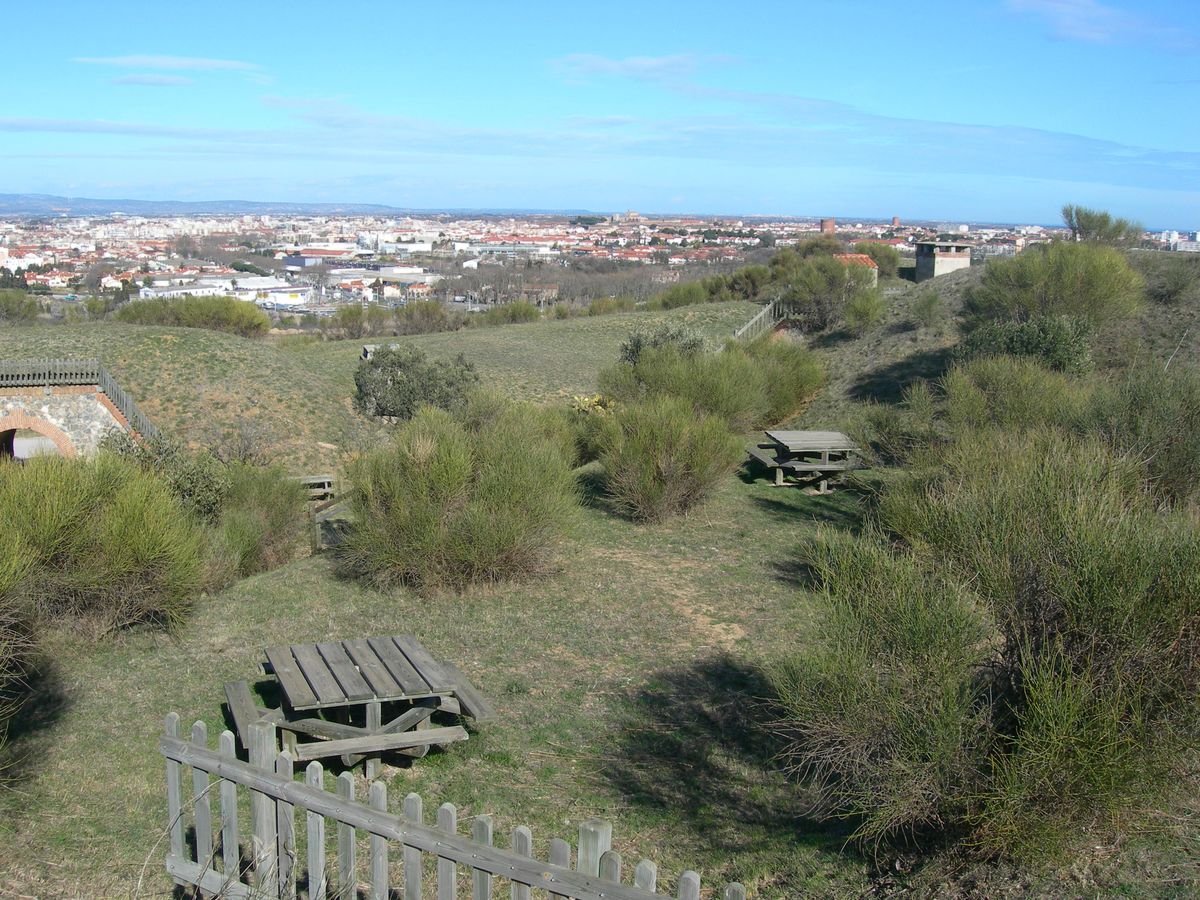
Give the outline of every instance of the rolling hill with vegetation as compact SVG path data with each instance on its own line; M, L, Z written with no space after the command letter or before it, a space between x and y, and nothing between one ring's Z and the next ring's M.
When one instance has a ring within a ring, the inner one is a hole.
M614 359L620 344L634 328L670 321L689 324L719 344L758 309L752 304L735 302L686 308L668 312L645 312L469 329L456 332L382 339L296 343L249 339L208 330L101 323L0 329L0 359L99 357L146 414L164 431L194 444L213 444L245 424L279 461L295 471L312 472L339 467L345 452L353 452L377 432L352 410L353 378L363 344L393 341L416 345L435 358L450 358L461 353L478 368L484 384L514 398L545 400L595 392L597 373Z
M690 514L646 525L612 513L596 484L594 464L579 471L585 501L548 574L522 581L475 584L459 592L382 588L345 576L328 554L317 554L256 575L197 602L194 614L170 633L135 629L100 643L67 627L46 636L44 663L31 683L35 701L9 734L19 791L0 797L0 881L18 894L118 895L171 889L159 862L166 804L156 738L167 711L206 722L211 735L227 727L222 683L255 675L264 646L375 634L412 633L439 655L456 661L503 715L453 748L386 772L392 798L416 790L428 804L455 802L463 818L491 813L498 835L521 823L533 828L535 854L546 859L547 841L595 815L611 819L622 856L658 859L661 890L671 891L682 868L698 868L707 884L741 880L752 897L860 897L1191 896L1200 880L1195 757L1176 768L1173 789L1127 820L1103 811L1081 826L1074 854L1035 861L982 856L947 834L931 839L914 828L892 844L854 841L861 817L818 814L830 791L780 763L794 748L773 702L777 664L828 641L834 588L819 583L810 548L823 541L859 541L877 523L879 500L911 474L899 465L866 473L827 496L773 487L765 473L748 465L722 476L713 495ZM361 342L254 341L192 330L106 325L13 329L0 334L0 356L101 356L151 417L166 429L202 442L212 428L231 429L249 409L281 459L297 470L331 466L381 433L354 413L350 401ZM871 418L868 400L903 420L903 388L944 373L961 339L965 292L982 278L974 268L922 285L885 283L885 318L861 336L837 328L806 338L826 368L828 384L793 421L803 427L847 430ZM637 324L686 321L718 344L758 309L751 303L721 303L676 310L535 323L404 338L436 358L465 354L488 385L511 397L561 402L596 389L598 373L616 360L620 343ZM1107 413L1110 367L1136 358L1196 369L1200 302L1186 297L1173 304L1147 303L1136 315L1102 326L1095 341L1099 373L1076 380L1045 372L1029 407L1062 442L1082 418L1055 420L1054 387L1091 414ZM884 639L862 669L894 650L891 636L910 637L913 620L940 638L940 625L912 614L882 616ZM886 596L895 579L849 580L850 611ZM889 743L886 717L866 723L872 749ZM899 781L925 800L937 791L901 769ZM912 679L899 694L920 693L937 678ZM1162 514L1145 495L1139 523ZM1193 506L1170 521L1182 534ZM1023 476L1024 455L1016 451L1007 462ZM918 424L928 433L947 426L944 419ZM924 552L945 530L929 529Z

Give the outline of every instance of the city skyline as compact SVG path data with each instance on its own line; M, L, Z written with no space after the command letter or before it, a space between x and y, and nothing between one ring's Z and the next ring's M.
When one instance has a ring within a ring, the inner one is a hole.
M72 24L28 6L5 11L13 41L0 68L14 89L0 118L1 192L132 199L369 203L416 209L585 209L740 215L881 217L1008 222L1052 222L1064 201L1104 207L1156 227L1193 227L1200 186L1200 125L1183 113L1200 89L1200 9L1144 11L1144 5L1093 0L1005 0L962 8L934 2L919 11L865 3L850 17L832 4L760 5L755 16L733 19L717 4L692 4L685 12L610 3L602 16L536 3L503 17L481 4L460 4L452 17L434 10L290 4L284 12L216 3L189 21L159 4L53 4Z

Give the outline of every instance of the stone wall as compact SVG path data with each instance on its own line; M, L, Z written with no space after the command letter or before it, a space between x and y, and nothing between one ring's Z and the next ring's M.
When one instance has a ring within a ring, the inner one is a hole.
M89 456L96 452L103 437L112 430L129 430L129 423L96 386L15 389L0 389L0 434L15 429L29 429L51 439L64 456Z

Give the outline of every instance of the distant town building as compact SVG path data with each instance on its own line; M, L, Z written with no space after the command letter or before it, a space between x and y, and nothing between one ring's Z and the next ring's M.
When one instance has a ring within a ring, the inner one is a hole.
M836 219L832 217L828 218L822 218L820 221L820 233L824 235L836 235Z
M891 220L891 227L896 228L901 226L901 219L897 216L893 216Z
M971 244L947 241L924 241L916 243L916 258L915 281L922 282L961 269L971 267Z

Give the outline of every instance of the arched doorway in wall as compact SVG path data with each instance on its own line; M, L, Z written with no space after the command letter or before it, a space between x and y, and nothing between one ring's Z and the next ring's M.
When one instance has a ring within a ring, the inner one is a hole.
M55 453L71 459L77 455L75 449L65 432L48 422L20 413L10 413L0 417L0 458L14 458L19 460L43 453Z

